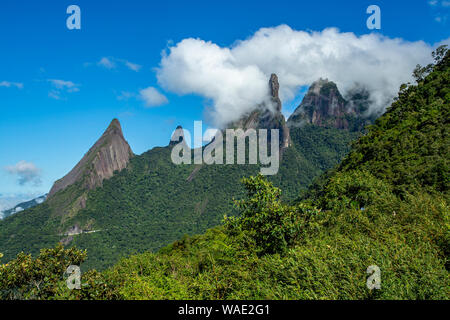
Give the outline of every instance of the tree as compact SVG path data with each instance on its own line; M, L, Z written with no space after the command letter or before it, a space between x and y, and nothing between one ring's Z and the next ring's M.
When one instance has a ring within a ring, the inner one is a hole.
M226 227L229 232L242 231L254 241L260 255L278 253L282 254L297 240L305 221L306 215L312 213L317 213L318 210L303 203L296 206L283 205L280 200L281 190L275 186L260 174L256 177L244 178L242 181L248 193L247 199L235 202L241 213L241 218L226 218L225 223Z
M13 299L47 299L55 296L63 282L65 272L70 265L79 265L86 259L87 252L74 248L66 249L60 244L51 249L42 249L38 257L34 258L30 255L23 253L18 254L16 259L6 264L0 266L0 299L4 300Z

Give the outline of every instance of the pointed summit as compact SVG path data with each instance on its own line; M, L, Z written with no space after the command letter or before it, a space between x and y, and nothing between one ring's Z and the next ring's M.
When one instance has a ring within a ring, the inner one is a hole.
M272 73L268 82L268 88L270 100L267 102L255 107L253 111L245 115L239 120L229 125L228 128L240 128L246 130L250 128L254 129L279 129L280 148L287 148L291 143L289 128L287 127L285 117L281 112L282 108L282 104L279 95L279 89L280 87L277 75ZM270 130L269 131L269 137L270 135Z
M270 78L269 83L270 92L272 97L278 98L279 94L279 85L278 78L276 74L272 73Z
M132 150L123 135L120 123L117 119L113 119L108 127L103 134L78 163L68 174L61 179L55 182L49 193L49 198L59 191L63 190L69 186L76 183L81 183L82 187L88 189L92 189L101 185L104 179L109 179L113 175L115 171L119 171L125 168L133 154Z
M271 98L277 112L281 112L282 106L281 101L279 97L279 84L277 75L273 73L270 78L269 83L270 92Z
M122 133L121 125L120 124L119 120L116 118L114 118L109 125L106 131L116 129L120 131Z
M172 135L171 139L169 143L169 146L173 146L179 143L183 142L185 143L184 131L181 125L178 125Z

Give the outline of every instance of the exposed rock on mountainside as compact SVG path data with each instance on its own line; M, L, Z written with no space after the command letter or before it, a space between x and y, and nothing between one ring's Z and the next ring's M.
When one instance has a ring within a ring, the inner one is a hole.
M101 185L104 179L110 179L115 171L120 171L126 167L133 153L129 145L123 135L120 123L117 119L113 119L109 126L100 138L73 169L65 176L61 179L55 182L49 193L49 198L59 191L64 189L77 182L82 182L83 187L87 189L93 189Z
M300 126L308 123L323 127L342 129L353 131L360 131L364 126L372 121L376 117L365 114L369 107L370 101L369 94L365 89L357 88L348 93L347 100L340 93L335 83L326 79L320 79L312 84L300 104L288 120L288 126L293 127Z
M250 113L245 115L238 121L229 125L228 128L242 128L244 131L250 128L255 129L279 129L280 148L287 148L291 143L289 131L284 115L281 113L282 105L279 96L279 84L277 74L272 74L269 81L270 101L258 106ZM270 131L268 137L270 140Z

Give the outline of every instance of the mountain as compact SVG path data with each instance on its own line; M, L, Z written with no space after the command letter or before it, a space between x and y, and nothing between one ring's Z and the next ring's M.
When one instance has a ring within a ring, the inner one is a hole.
M417 85L402 84L397 98L382 116L359 137L343 161L319 180L301 201L286 201L281 190L261 175L243 179L244 193L235 178L258 170L241 171L246 166L175 166L166 160L172 147L156 148L140 156L133 157L125 169L115 174L100 187L90 191L86 206L78 214L88 220L93 218L98 232L82 233L79 228L72 228L73 242L94 256L95 265L104 266L121 256L144 249L142 244L159 246L170 238L168 231L180 234L178 240L158 251L131 255L102 272L91 270L82 274L80 290L68 290L62 275L68 266L81 264L86 258L86 252L73 248L58 247L41 251L38 257L22 254L0 267L0 299L180 299L187 300L220 299L228 300L299 299L367 300L382 299L422 300L427 299L448 300L449 276L449 175L450 53L443 46L434 51L435 63L424 68L418 66L415 71ZM14 215L0 222L0 249L10 255L15 241L29 252L35 251L34 243L44 246L48 229L48 201L42 204ZM228 215L221 224L199 235L181 235L184 231L201 230L215 206L219 204L221 213ZM223 200L222 195L237 197L237 216ZM296 181L299 177L289 169L284 181ZM297 148L294 138L293 145L286 149L286 155ZM24 238L36 230L40 232L32 237ZM324 148L323 140L318 139L320 147ZM94 265L88 257L87 264Z
M30 208L42 203L46 200L47 196L47 194L44 195L36 198L29 201L27 201L20 203L13 207L13 208L2 211L3 217L4 218L5 218L13 214Z
M419 77L416 85L402 85L397 98L387 110L354 144L351 151L337 167L326 175L325 180L310 196L295 204L282 202L282 191L261 176L243 179L248 194L239 202L240 217L227 219L222 225L195 236L186 236L155 253L149 252L128 257L101 274L93 273L84 276L82 282L86 284L80 292L63 291L60 295L74 299L166 299L200 300L211 299L240 300L284 299L381 300L448 300L450 283L449 271L450 237L449 195L450 187L448 159L450 140L450 53L442 54L442 49L438 49L441 53L435 64L418 72L430 70L428 75ZM11 268L11 272L22 262L18 260Z
M368 113L370 102L369 93L362 88L356 87L349 92L347 100L343 98L335 83L326 79L320 79L312 84L300 104L289 118L288 123L289 127L298 127L307 124L313 124L317 126L331 128L343 129L351 131L361 131L365 125L370 124L377 117Z
M126 167L133 155L130 147L123 135L120 123L114 118L104 133L79 162L68 174L61 179L55 182L49 193L49 198L53 197L56 193L76 183L81 183L83 187L90 190L102 185L103 180L111 178L114 172L122 170Z
M239 182L242 178L257 174L261 170L259 165L240 165L172 164L171 152L176 143L172 141L165 147L157 147L140 155L133 155L124 138L118 120L113 120L107 130L70 173L55 183L47 200L42 204L19 213L0 221L0 247L6 259L11 259L20 251L36 253L43 247L49 247L59 242L88 250L89 256L83 268L104 269L116 262L119 258L136 252L155 251L186 234L197 234L221 223L224 214L233 215L239 214L232 199L245 196L245 189ZM281 102L278 96L279 85L276 75L272 75L268 83L270 102L264 105L255 106L255 110L230 127L281 129L280 146L283 150L279 171L268 179L284 190L283 200L293 201L306 191L307 187L326 170L336 165L349 150L351 142L358 136L359 132L317 126L313 124L297 128L289 128L281 112Z
M291 143L289 132L285 118L281 111L282 109L282 104L279 95L279 82L276 74L272 74L270 78L268 87L270 100L268 102L264 103L257 107L251 112L242 116L241 119L226 126L229 128L239 128L244 130L251 129L279 129L279 144L282 149L288 148ZM270 141L270 132L268 132L268 138Z

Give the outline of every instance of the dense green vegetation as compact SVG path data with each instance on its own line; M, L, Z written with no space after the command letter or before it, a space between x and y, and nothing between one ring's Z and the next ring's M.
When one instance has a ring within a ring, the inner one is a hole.
M53 246L62 239L67 245L89 250L88 258L83 266L84 270L94 268L102 270L112 265L122 257L135 253L150 251L156 251L187 234L192 235L204 232L209 228L219 225L225 214L232 216L239 213L233 205L233 198L242 198L245 194L245 189L239 182L242 177L254 175L259 172L259 165L175 165L170 161L171 146L155 148L139 156L134 157L127 168L103 183L102 187L87 193L86 208L81 210L77 199L87 192L79 185L72 185L41 205L19 213L0 221L0 251L4 253L6 260L11 260L20 252L38 254L40 248ZM356 138L358 133L307 125L303 127L291 129L293 146L285 150L278 174L269 178L273 183L283 189L283 200L291 201L297 198L299 192L304 192L309 184L324 171L336 165L349 150L351 141ZM67 237L62 235L73 225L78 225L81 229L96 231ZM78 210L74 215L73 208Z
M450 243L450 231L448 147L448 114L450 106L450 55L445 51L416 85L402 86L398 99L353 147L351 152L337 168L322 178L302 201L291 202L283 201L281 190L259 175L243 180L247 195L236 203L241 216L225 218L222 226L207 230L203 235L186 236L155 253L150 252L129 256L102 273L91 271L82 276L82 290L68 290L58 281L51 287L52 298L63 299L449 299L450 280L448 259ZM34 276L33 269L20 266L24 257L21 256L0 268L0 289L4 292L27 284L40 276ZM381 270L381 289L369 290L366 286L366 268L376 264ZM17 278L21 271L26 277Z

